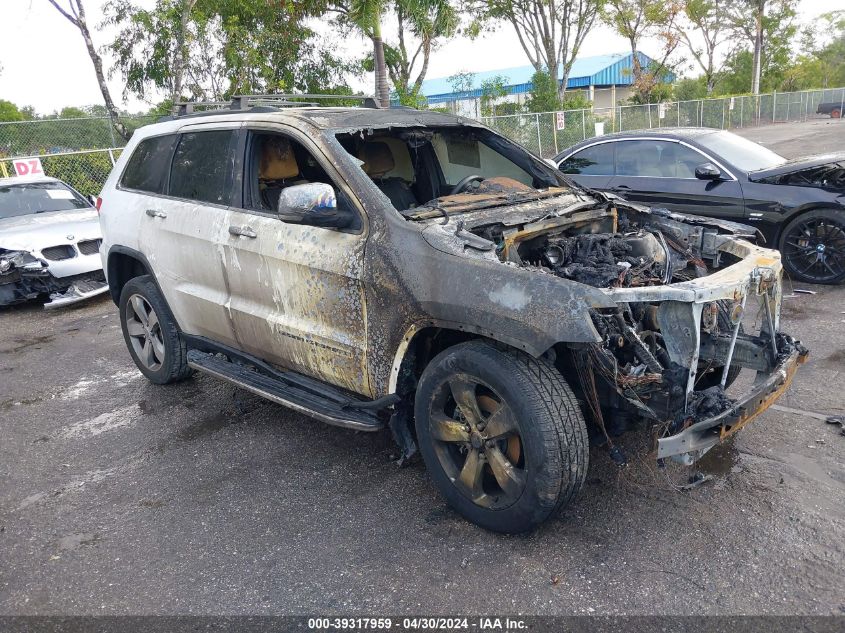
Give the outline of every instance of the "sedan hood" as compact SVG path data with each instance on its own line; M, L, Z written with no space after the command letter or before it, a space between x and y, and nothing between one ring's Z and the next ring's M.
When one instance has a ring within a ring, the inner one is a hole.
M0 219L0 248L10 250L22 250L31 251L62 244L74 243L80 240L101 238L101 232L96 210L92 208L75 210L50 212Z
M821 168L832 168L839 171L838 178L839 184L842 188L842 173L845 169L845 152L836 152L832 153L797 158L771 168L749 172L748 179L754 182L768 182L774 184L802 184L794 182L783 182L783 176L790 176L804 172L812 175ZM830 169L822 169L821 172L828 172Z

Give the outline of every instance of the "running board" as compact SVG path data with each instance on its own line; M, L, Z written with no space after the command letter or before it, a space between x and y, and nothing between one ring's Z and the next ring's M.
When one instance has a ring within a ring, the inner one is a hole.
M187 360L190 367L226 381L257 395L331 425L362 431L378 431L384 427L384 423L373 410L355 408L355 402L341 402L329 397L323 397L311 390L307 390L287 381L260 373L246 366L233 362L214 354L193 349L188 351ZM364 404L368 401L360 401Z

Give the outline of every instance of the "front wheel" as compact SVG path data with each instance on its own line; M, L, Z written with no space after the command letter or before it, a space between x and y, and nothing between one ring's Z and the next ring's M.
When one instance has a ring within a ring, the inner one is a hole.
M418 385L415 404L416 429L421 453L434 483L452 506L468 520L493 531L515 533L530 530L548 518L573 499L584 483L589 461L587 433L581 409L563 376L547 361L533 358L521 352L500 350L485 342L473 341L451 347L435 357L425 369Z
M785 269L794 280L806 283L835 284L845 280L845 212L834 209L817 209L798 216L788 223L783 232L780 242L780 248Z

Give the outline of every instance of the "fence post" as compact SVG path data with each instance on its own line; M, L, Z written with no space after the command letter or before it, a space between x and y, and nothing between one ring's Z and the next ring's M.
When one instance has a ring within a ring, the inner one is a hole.
M787 96L787 103L786 116L785 118L787 122L789 121L789 117L790 105L791 100L790 96Z
M539 117L539 112L535 116L535 122L537 130L538 148L538 155L542 157L542 148L540 132Z
M678 101L677 104L676 109L677 107L677 127L680 128L680 101Z
M772 103L773 101L773 106L772 123L776 122L776 91L773 91L773 95L772 93L773 98Z
M115 163L114 154L113 156L113 151L110 147L108 150L108 154L112 165L114 168Z
M700 104L699 113L700 114L699 127L703 127L703 100L700 100Z
M649 102L647 105L649 129L652 129L652 124L651 105Z
M721 129L725 130L725 105L726 107L725 99L723 99L722 102L722 124Z
M550 115L552 119L552 129L554 142L555 156L559 153L558 146L557 132L556 119L556 113L552 112ZM564 128L565 126L565 110L564 112Z
M743 127L743 116L744 102L744 98L740 97L740 106L741 104L740 111L740 123L739 128Z
M585 111L586 110L582 109L582 140L586 140L586 134L585 115Z

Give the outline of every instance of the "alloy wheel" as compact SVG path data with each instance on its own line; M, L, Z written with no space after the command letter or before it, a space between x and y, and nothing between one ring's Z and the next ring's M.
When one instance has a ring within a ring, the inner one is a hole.
M133 294L125 305L125 321L129 339L136 356L143 365L151 371L156 371L161 368L165 358L165 348L158 316L148 301L142 296L138 294Z
M789 261L795 271L809 280L820 283L833 281L845 274L845 223L827 218L812 218L798 224L787 234L784 241L783 254Z
M444 471L455 486L476 505L491 509L501 509L517 501L525 489L527 478L527 467L518 422L513 412L504 400L490 388L471 376L460 374L452 376L434 391L430 404L429 424L436 455Z

